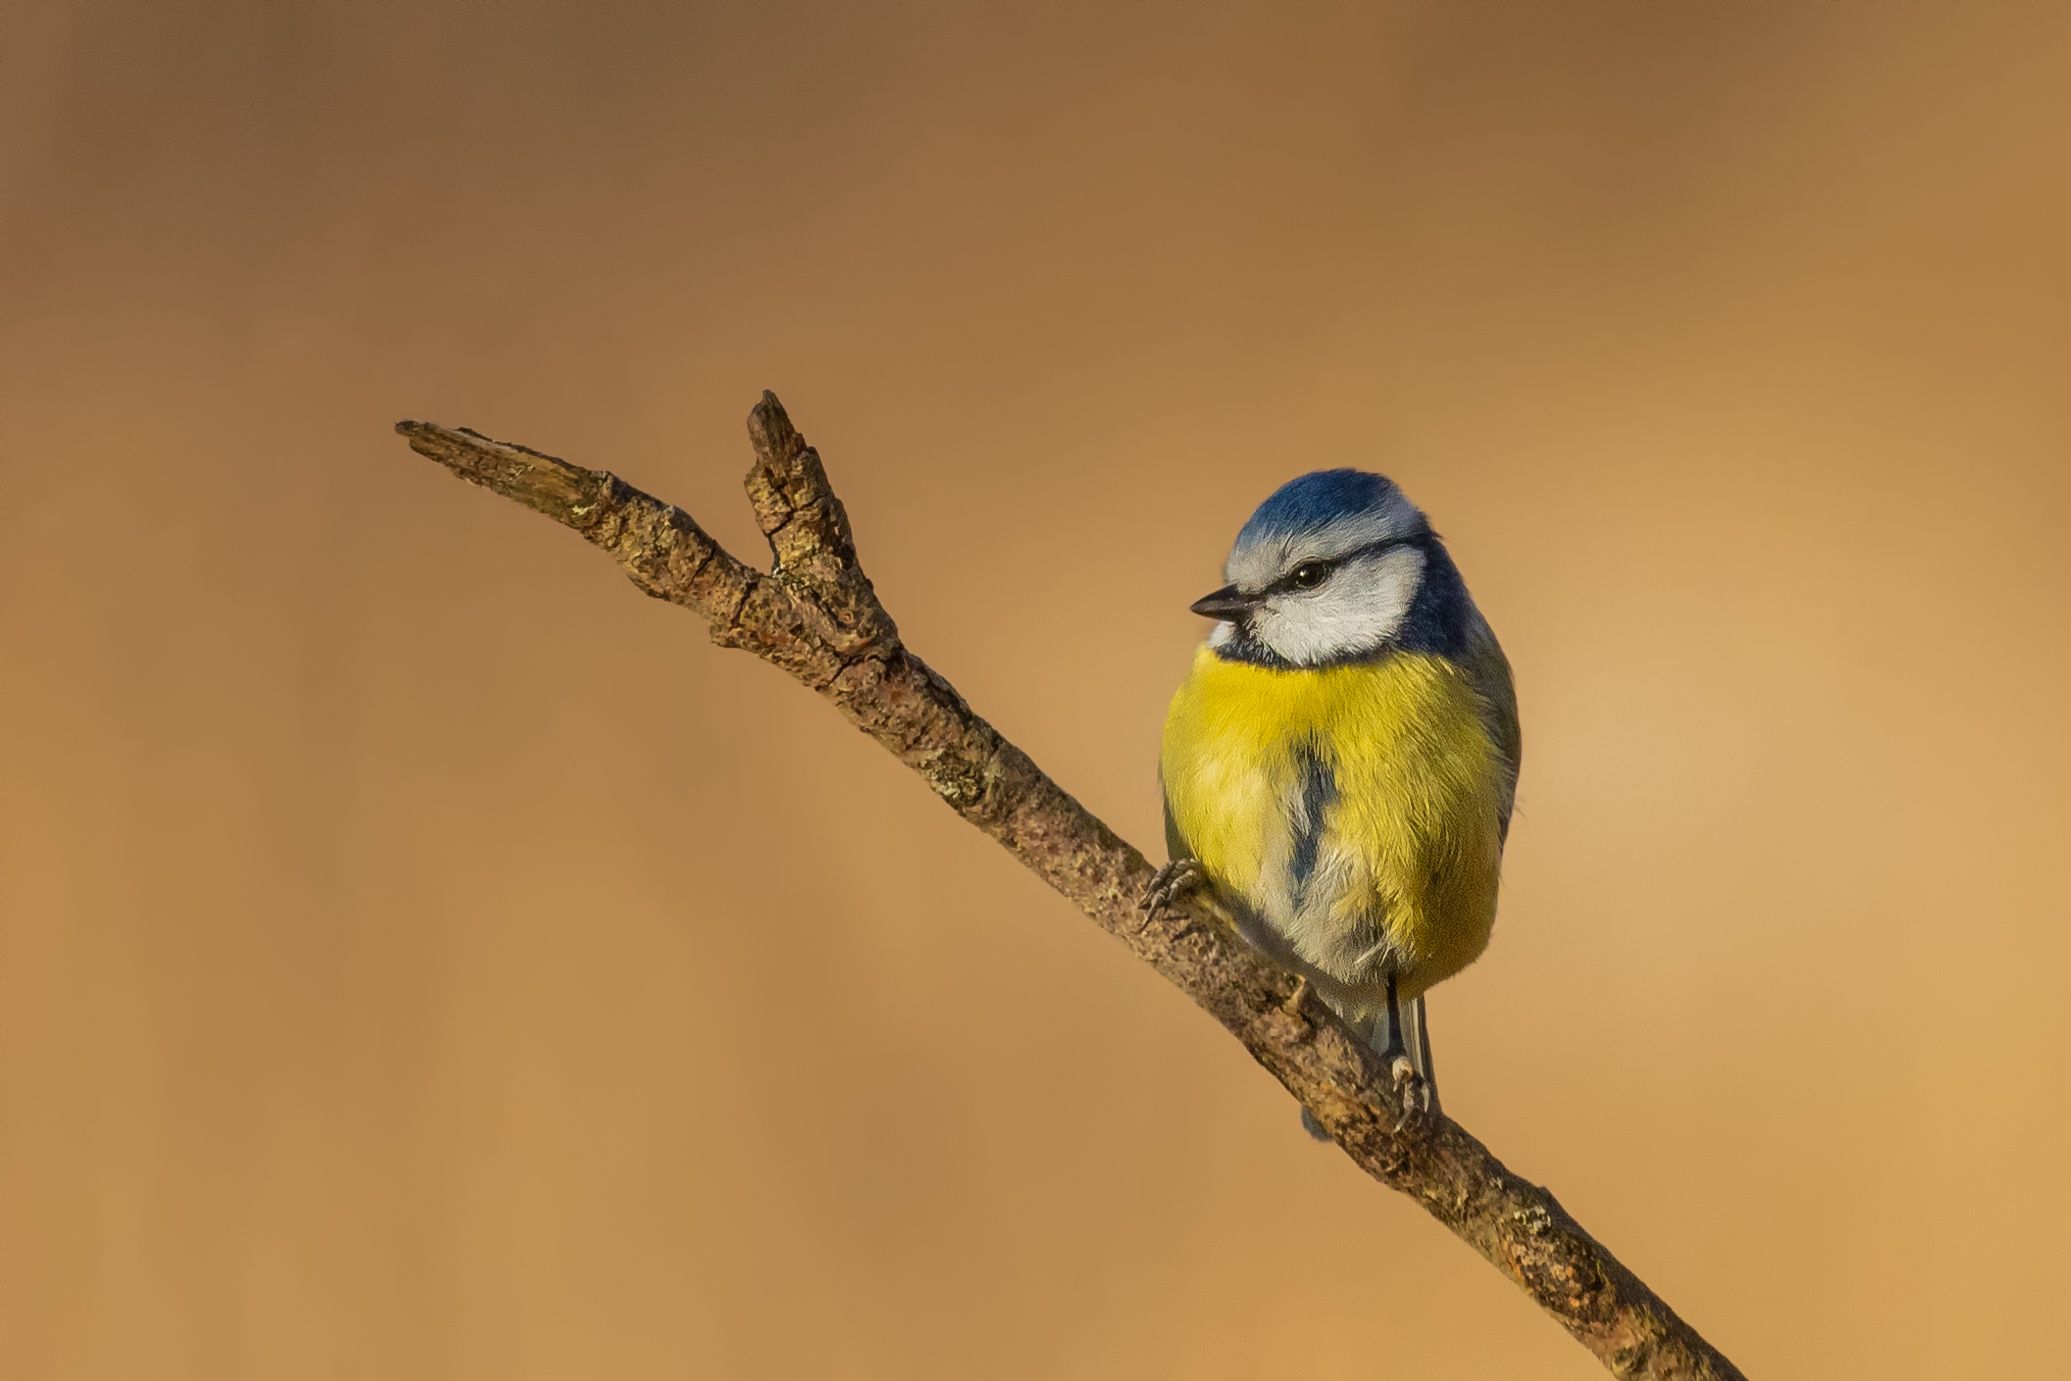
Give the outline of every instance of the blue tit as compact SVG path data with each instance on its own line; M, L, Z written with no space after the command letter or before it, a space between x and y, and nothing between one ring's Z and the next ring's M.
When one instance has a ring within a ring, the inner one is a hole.
M1153 907L1183 886L1211 886L1248 940L1306 982L1379 1051L1416 1105L1436 1109L1424 992L1481 956L1495 924L1500 868L1520 765L1521 737L1509 664L1428 518L1384 476L1338 468L1297 477L1270 496L1241 528L1224 568L1226 585L1193 604L1193 612L1217 621L1168 708L1159 769L1171 859L1148 898Z

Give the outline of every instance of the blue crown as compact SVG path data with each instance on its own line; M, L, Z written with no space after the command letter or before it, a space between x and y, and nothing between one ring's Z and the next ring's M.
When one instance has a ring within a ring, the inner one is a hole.
M1345 468L1310 472L1286 483L1259 505L1236 538L1239 547L1257 541L1283 537L1317 528L1341 517L1377 509L1394 497L1398 488L1385 476L1353 469Z

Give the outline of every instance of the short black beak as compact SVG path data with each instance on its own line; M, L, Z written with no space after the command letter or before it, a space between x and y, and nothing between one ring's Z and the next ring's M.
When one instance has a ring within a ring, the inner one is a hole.
M1257 603L1255 597L1242 593L1234 584L1215 591L1194 602L1190 607L1191 612L1204 617L1220 620L1234 620L1242 617L1251 611Z

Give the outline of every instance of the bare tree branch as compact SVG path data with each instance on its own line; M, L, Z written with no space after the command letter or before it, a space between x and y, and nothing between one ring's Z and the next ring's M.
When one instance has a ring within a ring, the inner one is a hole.
M1237 938L1201 898L1187 898L1148 918L1137 904L1153 876L1153 867L970 708L946 681L906 648L858 562L850 524L815 451L806 444L773 394L765 393L748 424L755 457L745 488L775 560L767 574L728 555L691 517L608 474L467 431L407 420L396 427L412 448L464 478L546 515L608 552L642 590L698 613L721 645L745 649L791 673L920 775L942 798L1222 1023L1370 1176L1410 1197L1520 1286L1618 1377L1721 1380L1742 1374L1567 1214L1549 1193L1511 1173L1476 1139L1443 1115L1412 1114L1372 1052L1315 997Z

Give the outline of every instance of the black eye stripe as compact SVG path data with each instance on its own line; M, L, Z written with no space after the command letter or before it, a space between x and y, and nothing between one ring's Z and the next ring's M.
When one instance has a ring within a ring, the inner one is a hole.
M1294 590L1315 589L1323 583L1322 578L1312 585L1302 585L1295 581L1295 574L1304 568L1313 565L1323 565L1325 578L1346 563L1383 554L1394 549L1423 546L1430 541L1432 534L1427 532L1407 537L1380 540L1351 550L1336 558L1311 558L1300 563L1286 575L1268 585L1262 593L1268 595Z

